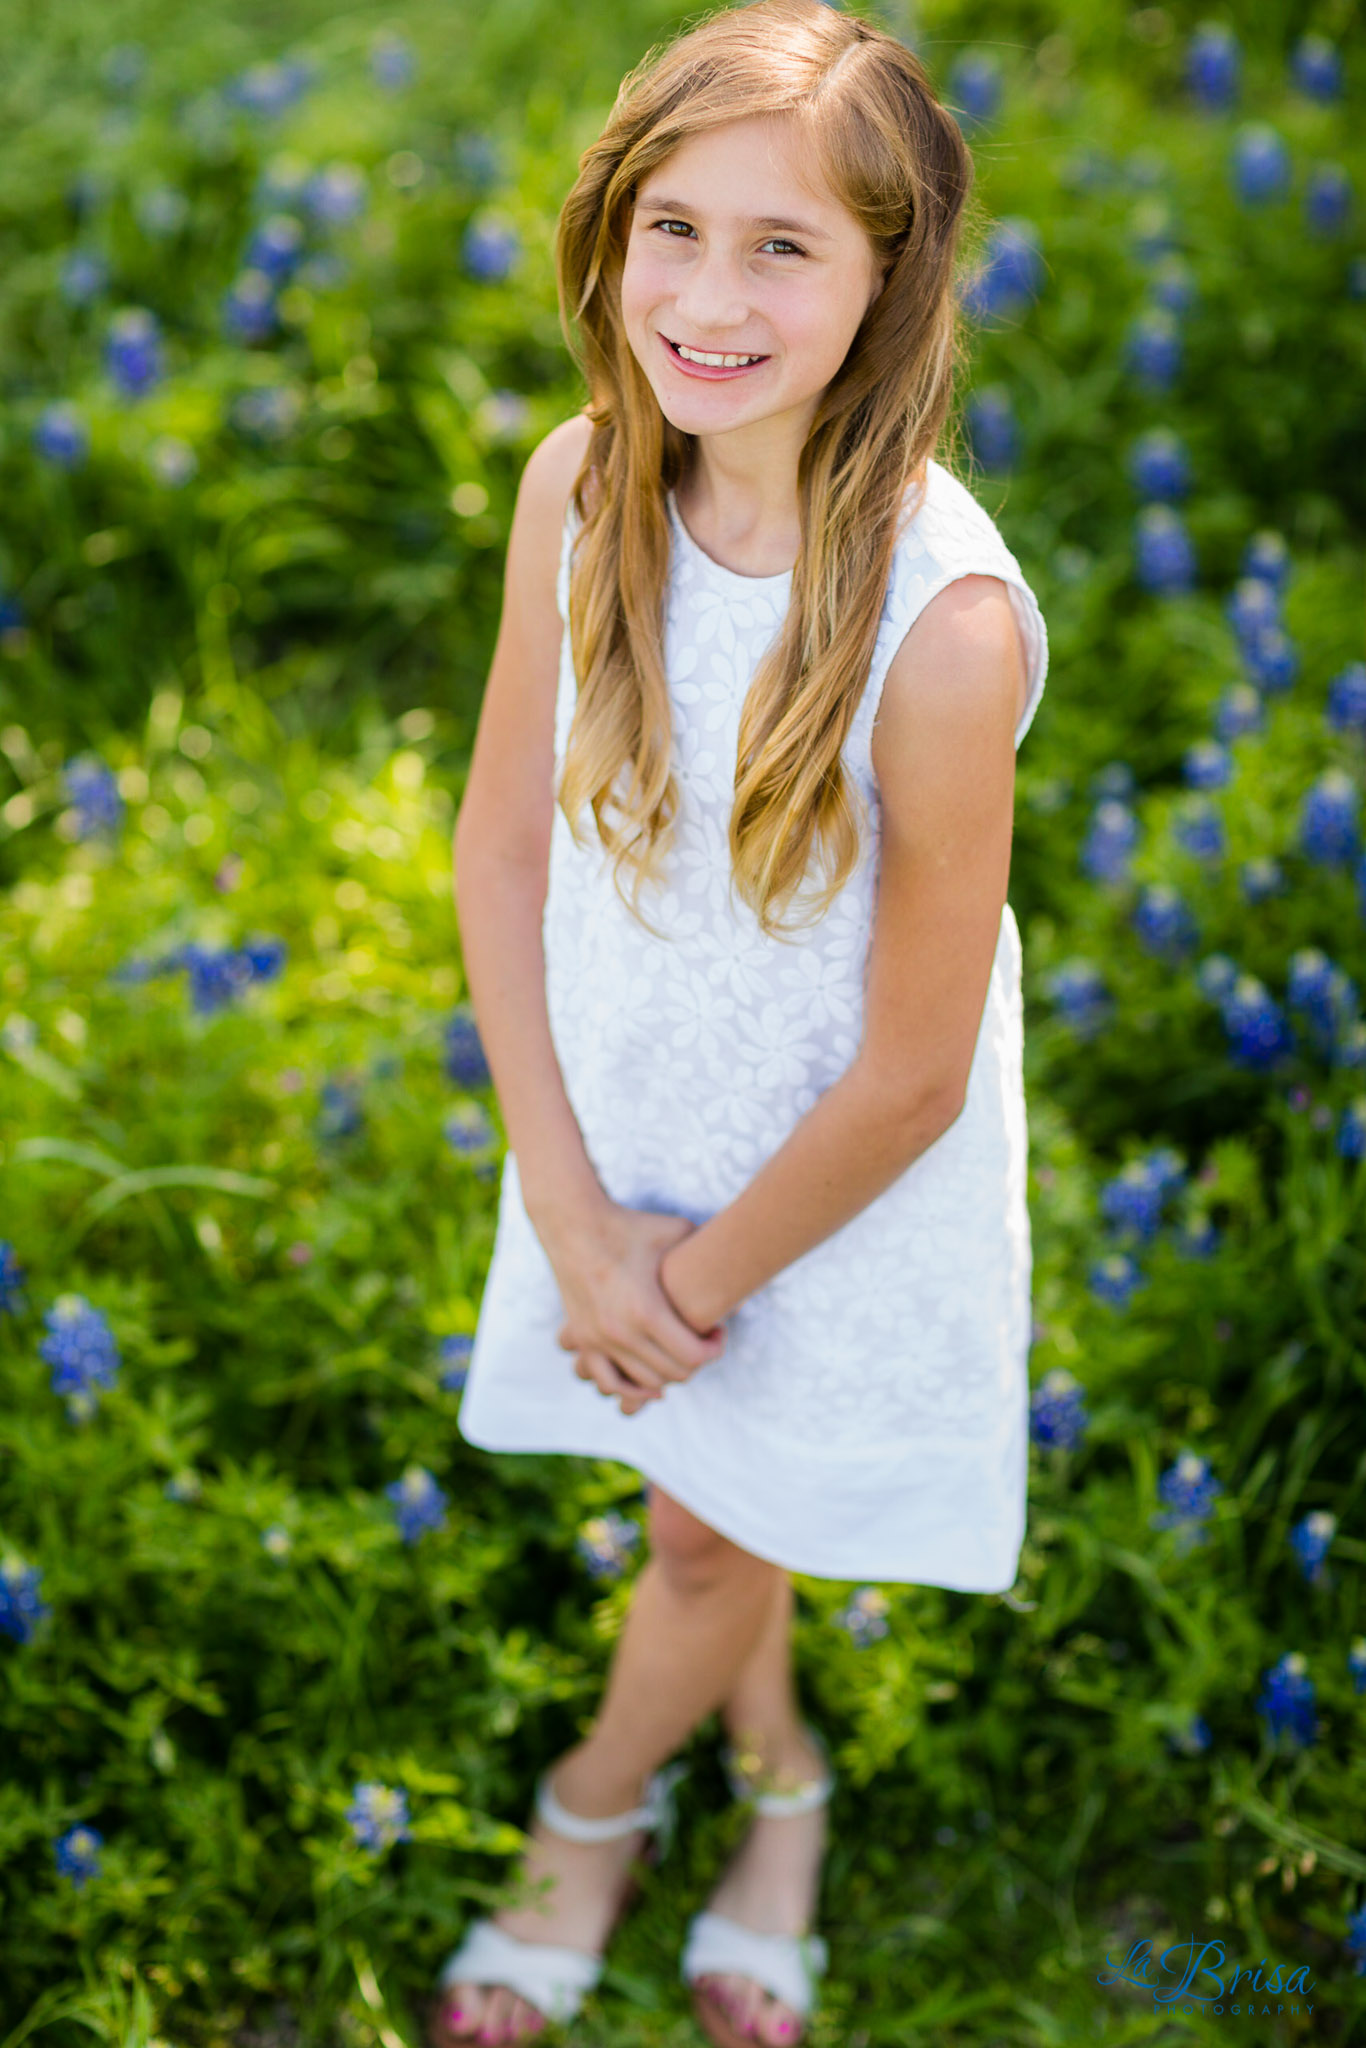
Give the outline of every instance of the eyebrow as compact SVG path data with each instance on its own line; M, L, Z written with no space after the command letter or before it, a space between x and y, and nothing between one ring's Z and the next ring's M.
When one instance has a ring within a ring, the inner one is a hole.
M766 229L771 232L796 233L811 239L832 240L826 231L799 221L776 217L744 217L738 223L741 227ZM680 200L669 197L642 197L636 202L635 211L644 211L696 215L697 209Z

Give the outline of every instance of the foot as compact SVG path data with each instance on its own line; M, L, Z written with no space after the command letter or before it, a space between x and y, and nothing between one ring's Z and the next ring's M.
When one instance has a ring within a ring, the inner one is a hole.
M815 1914L826 1828L826 1806L804 1814L768 1817L755 1813L747 1834L706 1906L760 1934L806 1935ZM806 2026L802 2015L748 1978L734 1973L707 1973L695 1981L721 2006L739 2032L773 2048L794 2048ZM794 1735L780 1750L762 1755L762 1772L757 1772L749 1754L742 1759L746 1776L760 1777L763 1790L788 1791L825 1773L826 1761L804 1735Z
M527 1906L503 1908L492 1916L497 1927L520 1939L601 1953L619 1913L630 1868L649 1838L645 1829L599 1843L575 1843L553 1832L534 1814L526 1830L531 1839L520 1872L533 1889L549 1878L553 1886ZM550 2024L537 2008L505 1986L457 1983L442 1991L434 2015L430 2039L434 2048L466 2048L466 2044L506 2044L528 2039ZM644 1801L644 1785L620 1787L603 1797L594 1775L580 1770L581 1746L566 1753L552 1768L551 1789L571 1813L590 1819L625 1812Z

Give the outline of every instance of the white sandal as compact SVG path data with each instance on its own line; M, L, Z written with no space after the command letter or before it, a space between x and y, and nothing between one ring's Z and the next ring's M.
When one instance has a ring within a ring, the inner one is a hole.
M680 1968L681 1979L692 1988L696 2019L718 2048L752 2048L752 2037L741 2036L712 1997L696 1982L702 1976L732 1972L749 1978L806 2019L814 2006L816 1985L828 1966L828 1948L821 1936L764 1935L711 1910L703 1910L691 1920ZM768 1818L804 1814L828 1802L836 1780L824 1742L816 1729L804 1722L805 1733L826 1761L822 1776L788 1793L758 1792L741 1770L739 1754L731 1747L722 1751L723 1767L734 1796Z
M598 1984L604 1965L604 1956L564 1945L534 1943L507 1933L488 1918L472 1922L462 1942L441 1968L435 2012L439 2012L446 1993L457 1983L505 1987L535 2006L547 2020L562 2022L575 2017L586 1994ZM653 1775L643 1805L624 1814L592 1819L572 1814L560 1804L549 1784L552 1765L538 1779L535 1797L536 1815L555 1832L575 1842L594 1843L622 1836L638 1829L649 1829L656 1837L654 1860L667 1852L674 1830L674 1789L689 1767L676 1761ZM633 1880L620 1907L624 1912L636 1888Z

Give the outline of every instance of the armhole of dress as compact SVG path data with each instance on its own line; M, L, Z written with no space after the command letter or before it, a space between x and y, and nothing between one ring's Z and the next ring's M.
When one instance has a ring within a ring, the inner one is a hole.
M996 577L1006 584L1022 644L1028 682L1026 703L1015 730L1016 749L1034 720L1048 671L1048 633L1037 599L1015 563L1004 551L984 550L981 554L957 559L949 569L932 560L912 572L906 581L919 587L912 590L898 589L891 614L895 627L877 677L872 722L876 722L885 678L892 659L917 618L933 598L953 582L973 573Z
M566 512L561 534L559 562L556 583L556 603L563 625L568 626L568 615L571 549L575 525L574 507L571 496Z

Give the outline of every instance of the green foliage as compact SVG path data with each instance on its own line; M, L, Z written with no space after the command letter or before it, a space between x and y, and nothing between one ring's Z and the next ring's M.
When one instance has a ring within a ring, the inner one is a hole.
M458 1436L448 1341L472 1334L492 1243L501 1132L491 1089L451 1075L444 1032L465 995L450 890L450 834L495 627L512 496L529 447L581 401L559 331L551 251L556 210L625 70L683 18L658 8L429 10L411 21L414 81L384 88L370 70L379 11L200 9L192 24L151 0L108 16L97 53L61 14L28 36L0 149L0 489L0 1235L24 1271L0 1270L0 1617L33 1582L46 1613L0 1633L0 2044L415 2044L425 1995L466 1918L506 1895L534 1771L590 1721L635 1572L595 1579L580 1537L609 1508L643 1527L638 1475L608 1462L478 1454ZM1347 1929L1364 1902L1362 1688L1348 1650L1362 1636L1366 1169L1344 1138L1366 1083L1349 1028L1320 1044L1302 1016L1279 1063L1242 1060L1207 973L1221 957L1289 1013L1294 958L1316 948L1363 986L1362 875L1305 847L1302 800L1326 771L1363 785L1362 738L1325 719L1331 678L1360 657L1361 441L1361 320L1348 240L1300 230L1307 168L1341 160L1362 183L1357 55L1342 104L1316 105L1284 83L1299 18L1248 15L1238 114L1192 113L1181 79L1192 13L941 0L918 21L886 7L941 78L964 51L999 44L1004 110L974 130L984 214L1034 222L1046 261L1037 303L974 334L971 390L1006 387L1020 431L1014 465L973 476L1042 601L1053 651L1048 696L1022 751L1011 894L1024 935L1037 1394L1085 1390L1085 1426L1035 1421L1029 1529L1016 1586L1000 1598L798 1580L800 1680L841 1773L821 1920L833 1957L811 2046L1175 2038L1138 1994L1097 1987L1106 1955L1204 1934L1241 1961L1309 1966L1315 2016L1261 2018L1258 2040L1349 2039L1364 2010ZM690 2038L676 1950L737 1831L705 1726L690 1746L678 1848L645 1885L575 2038L656 2048ZM1231 746L1221 856L1190 852L1184 762L1244 669L1224 608L1253 533L1273 528L1291 550L1284 616L1301 674ZM226 333L221 312L264 209L260 180L356 164L366 203L352 222L318 223L261 340ZM1133 440L1160 424L1189 451L1195 588L1161 596L1135 574ZM1125 352L1165 237L1199 285L1170 392L1136 385ZM1274 120L1296 166L1293 197L1260 212L1237 201L1226 155L1243 118ZM111 1335L118 1368L83 1408L54 1385L53 1327L75 1296ZM141 398L122 392L103 355L118 306L157 314L164 370ZM257 62L314 59L313 85L274 116L235 107L220 88ZM1298 1652L1316 1689L1315 1739L1273 1735L1267 1673ZM359 1783L405 1794L407 1836L370 1852L347 1819ZM1134 922L1149 887L1175 888L1194 921L1189 945L1153 951ZM36 452L31 434L55 401L81 409L90 454L68 469ZM1131 810L1133 858L1107 878L1086 863L1100 801ZM389 1489L416 1472L441 1491L438 1523L405 1542ZM478 277L464 252L471 226L516 229L507 275ZM1162 1525L1183 1456L1219 1480L1202 1511ZM1078 960L1102 974L1108 1011L1080 1024L1058 980ZM1122 1218L1163 1151L1173 1179L1153 1229ZM61 282L73 249L105 258L111 287L73 302ZM64 1872L58 1845L83 1826L103 1837L92 1876ZM1326 1564L1311 1572L1295 1548L1311 1515L1335 1517ZM114 779L82 801L70 765L89 747ZM1283 891L1250 898L1246 863L1278 859ZM128 89L119 37L146 43L146 80ZM1351 9L1328 6L1310 23L1350 47Z

